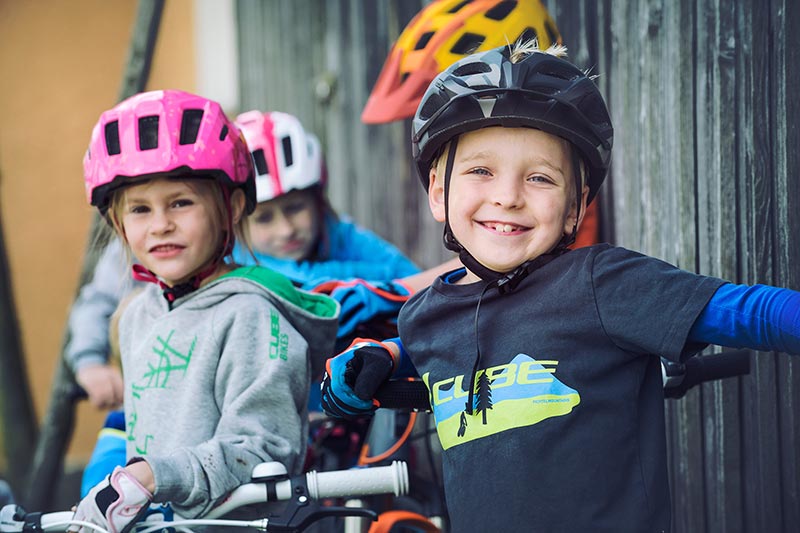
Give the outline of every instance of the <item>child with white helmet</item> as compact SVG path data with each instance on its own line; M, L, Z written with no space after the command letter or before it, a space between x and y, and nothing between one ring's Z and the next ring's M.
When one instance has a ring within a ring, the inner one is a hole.
M399 314L399 338L381 342L365 339L328 361L321 399L327 413L349 419L375 410L374 391L392 374L417 373L427 386L443 454L445 493L453 531L670 531L670 516L663 395L659 355L680 362L710 344L800 354L800 292L760 285L744 286L684 271L659 260L605 244L569 250L587 206L595 196L609 168L613 131L606 104L591 78L563 58L563 46L541 51L532 43L480 52L457 62L436 77L423 98L413 122L413 153L433 216L445 224L445 246L457 252L466 268L446 274L410 299Z
M307 427L306 402L313 364L334 339L338 305L327 297L296 290L287 278L261 267L239 267L228 260L237 239L246 239L246 215L256 207L253 164L238 128L227 118L217 103L176 89L137 94L102 114L94 130L84 162L86 191L89 202L100 210L137 262L133 276L150 284L127 303L120 315L118 337L125 386L124 397L128 462L92 488L76 509L75 519L126 532L151 502L169 502L182 517L202 515L234 489L249 480L254 466L265 461L280 461L291 472L299 473L304 462ZM89 531L74 525L72 531Z
M416 274L420 270L394 246L335 212L329 204L326 193L327 171L319 141L316 136L306 130L296 117L287 113L252 110L237 116L236 122L245 137L255 165L256 175L257 206L250 220L250 236L258 263L282 273L300 285L312 286L322 280L358 278L377 280L391 280ZM247 251L240 247L234 254L239 262L248 262Z

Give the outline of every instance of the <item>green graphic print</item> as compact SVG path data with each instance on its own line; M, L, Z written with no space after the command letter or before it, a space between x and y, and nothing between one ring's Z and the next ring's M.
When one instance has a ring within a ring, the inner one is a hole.
M147 455L148 443L154 438L149 434L140 434L137 427L138 414L137 401L154 389L166 389L175 384L176 379L184 375L188 368L198 337L193 337L184 354L171 344L172 338L175 331L171 330L166 338L157 335L152 351L156 358L147 363L147 369L141 377L132 383L132 405L130 411L126 412L127 430L128 440L134 443L137 454L144 456Z

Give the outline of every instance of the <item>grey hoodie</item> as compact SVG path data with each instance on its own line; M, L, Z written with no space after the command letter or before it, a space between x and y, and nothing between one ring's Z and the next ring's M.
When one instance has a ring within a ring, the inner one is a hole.
M281 461L292 474L301 472L306 448L307 428L307 404L311 375L321 373L325 359L333 352L339 307L331 298L295 289L287 279L264 267L242 267L179 299L170 307L155 284L133 299L120 318L120 343L125 389L125 410L128 458L144 457L153 470L156 487L154 501L171 503L177 513L190 519L206 512L230 491L249 480L253 467L263 461Z

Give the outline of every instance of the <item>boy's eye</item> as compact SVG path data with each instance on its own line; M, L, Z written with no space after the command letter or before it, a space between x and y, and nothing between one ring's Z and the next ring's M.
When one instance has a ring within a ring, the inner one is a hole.
M491 175L490 171L487 169L483 167L477 167L469 170L468 173L470 173L480 175Z
M129 212L133 214L141 214L149 212L149 208L147 206L141 205L134 205L130 207L129 208Z
M534 183L541 183L552 184L553 180L548 177L544 175L532 175L527 178L528 181Z

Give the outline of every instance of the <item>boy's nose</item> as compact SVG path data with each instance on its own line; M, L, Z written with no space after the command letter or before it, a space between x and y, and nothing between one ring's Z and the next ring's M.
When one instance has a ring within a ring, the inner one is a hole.
M501 177L494 182L492 186L492 202L496 205L510 209L521 207L523 201L523 197L521 189L521 185L518 179Z

